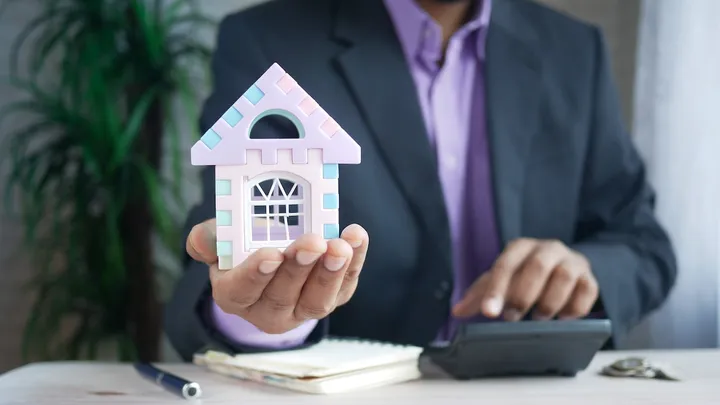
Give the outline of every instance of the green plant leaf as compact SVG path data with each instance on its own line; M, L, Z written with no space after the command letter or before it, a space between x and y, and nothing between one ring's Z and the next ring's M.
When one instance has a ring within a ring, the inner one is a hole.
M153 219L150 231L178 262L182 256L180 224L174 215L182 208L182 127L196 128L198 87L204 84L192 77L196 62L205 65L211 52L190 33L211 21L199 12L196 0L106 0L38 0L39 12L13 41L8 82L26 98L0 109L0 130L14 123L8 131L0 162L8 167L4 198L24 225L24 246L31 255L33 269L28 286L35 298L25 329L22 349L25 356L43 360L95 357L101 344L111 338L117 339L119 359L132 360L139 354L129 326L142 324L127 311L131 281L125 259L137 253L127 250L136 236L122 224L131 204L149 210ZM173 115L170 107L177 96L184 112ZM19 4L19 0L5 0L3 8ZM169 173L163 173L164 159L169 159ZM166 147L168 153L159 157L156 151Z
M130 22L137 22L141 36L139 43L145 46L148 58L149 61L154 64L160 60L162 52L162 37L159 31L159 27L154 23L155 21L147 9L145 2L136 0L131 2L134 15Z
M57 28L45 31L36 41L35 50L29 57L30 61L30 76L36 78L42 74L43 69L46 65L47 61L56 51L61 42L66 39L69 34L74 31L79 21L79 14L69 10L63 15L56 16L55 20L60 20L52 22Z
M140 97L139 101L132 111L123 131L119 136L119 139L110 163L113 168L126 158L135 140L141 132L142 126L152 103L157 102L158 88L152 88ZM162 134L156 134L159 136Z

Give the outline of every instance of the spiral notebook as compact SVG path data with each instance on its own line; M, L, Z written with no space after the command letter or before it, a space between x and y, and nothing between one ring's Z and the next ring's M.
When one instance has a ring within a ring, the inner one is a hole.
M322 394L340 393L400 383L421 378L418 362L422 349L418 347L359 340L335 339L325 339L317 344L306 348L296 350L232 355L211 351L194 355L194 363L216 373L307 393Z

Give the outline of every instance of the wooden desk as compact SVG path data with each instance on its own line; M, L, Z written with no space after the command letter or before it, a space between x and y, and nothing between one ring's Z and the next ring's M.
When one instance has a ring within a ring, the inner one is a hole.
M610 352L598 354L588 370L574 378L531 378L486 380L463 382L434 378L349 394L322 396L296 393L212 374L188 364L164 364L164 369L200 383L204 392L201 404L266 405L322 404L363 405L375 404L410 405L454 405L458 404L487 405L523 404L574 405L623 405L627 404L720 405L720 350L692 350L685 351ZM0 376L0 404L64 405L80 404L182 404L187 402L140 378L129 365L93 363L42 363L25 366ZM684 378L682 382L610 378L597 375L603 365L628 355L639 355L657 361L669 363L679 370Z

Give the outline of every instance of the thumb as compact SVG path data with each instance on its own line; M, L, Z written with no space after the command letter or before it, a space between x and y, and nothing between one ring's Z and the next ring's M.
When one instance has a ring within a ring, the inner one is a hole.
M186 241L186 249L188 253L194 260L208 264L213 264L217 262L216 241L216 219L211 219L194 226L191 230Z

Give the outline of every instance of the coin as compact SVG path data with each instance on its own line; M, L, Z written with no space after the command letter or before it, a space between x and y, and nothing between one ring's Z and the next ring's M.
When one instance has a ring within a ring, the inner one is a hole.
M600 370L602 375L613 377L639 378L667 380L670 381L680 381L679 374L670 367L665 365L654 364L643 358L636 357L632 357L616 361Z
M621 370L610 365L603 368L601 371L602 374L607 376L614 377L635 377L638 371L633 369L629 370Z
M620 370L637 370L645 368L649 365L647 360L643 358L635 357L630 358L622 359L615 362L610 366L614 368Z
M654 375L652 378L670 381L681 381L679 373L675 370L669 366L665 365L659 366L661 365L653 365L652 368Z

